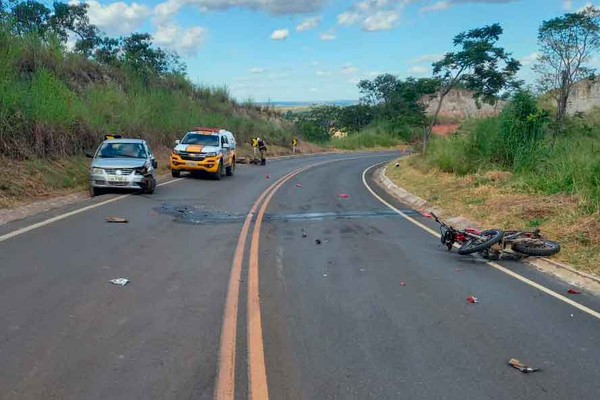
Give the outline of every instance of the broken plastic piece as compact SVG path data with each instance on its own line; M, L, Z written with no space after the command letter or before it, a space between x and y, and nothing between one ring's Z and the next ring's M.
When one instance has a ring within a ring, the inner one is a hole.
M106 217L106 222L111 223L128 223L128 221L126 218L120 217Z
M406 286L406 283L404 282L400 282L400 286Z
M298 183L297 182L295 186L298 188L302 188L304 186L302 184Z
M319 239L316 239L315 242L318 246L319 245L323 242Z
M432 215L431 214L424 211L419 211L419 212L423 217L428 218L432 218Z
M270 174L266 174L265 177L266 179L270 179L271 178Z
M349 198L350 196L348 194L340 193L342 194L338 194L338 198L345 199Z
M472 296L469 296L466 300L467 302L472 304L477 303L479 303L479 301L476 297Z
M513 358L511 358L508 363L508 364L514 368L519 370L524 373L529 373L539 371L539 368L534 368L527 366L517 359Z
M129 280L125 278L118 278L114 279L111 279L110 282L111 283L116 285L123 286L127 285L129 282Z
M569 288L567 292L570 294L581 294L581 292L575 289L571 288Z

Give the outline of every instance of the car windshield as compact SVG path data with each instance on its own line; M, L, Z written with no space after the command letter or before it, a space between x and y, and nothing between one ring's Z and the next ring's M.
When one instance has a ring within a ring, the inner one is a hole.
M109 143L103 143L98 151L96 157L101 158L146 158L146 153L144 147L141 143Z
M206 146L219 146L219 136L214 135L210 135L195 133L188 133L184 138L181 143L184 144L205 145Z

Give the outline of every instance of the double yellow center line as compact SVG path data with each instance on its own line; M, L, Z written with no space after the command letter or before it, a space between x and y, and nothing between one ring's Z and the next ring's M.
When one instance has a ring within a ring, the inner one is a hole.
M237 332L237 321L239 301L239 293L244 255L246 244L253 218L256 214L256 219L252 233L248 269L247 328L248 363L248 374L249 400L265 400L269 399L264 352L259 293L259 256L260 232L265 212L273 196L280 187L294 177L305 170L315 165L311 165L296 170L284 176L267 188L256 201L245 218L234 254L228 287L221 332L218 371L214 395L214 400L233 400L235 395L235 376Z

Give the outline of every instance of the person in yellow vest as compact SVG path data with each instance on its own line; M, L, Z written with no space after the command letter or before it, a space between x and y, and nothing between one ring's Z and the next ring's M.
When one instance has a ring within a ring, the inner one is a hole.
M265 155L267 150L266 142L261 138L259 136L258 141L258 148L260 153L261 161L261 165L266 165L266 159Z

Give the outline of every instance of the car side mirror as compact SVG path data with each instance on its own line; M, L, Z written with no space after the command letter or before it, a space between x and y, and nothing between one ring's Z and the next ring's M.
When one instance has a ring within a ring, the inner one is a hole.
M176 140L175 141L176 146L177 145L180 144L180 140L178 139Z
M91 153L87 153L84 155L88 158L94 158L94 155Z
M158 162L154 159L150 162L152 163L152 167L156 169L157 167L158 169Z

